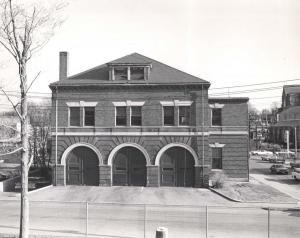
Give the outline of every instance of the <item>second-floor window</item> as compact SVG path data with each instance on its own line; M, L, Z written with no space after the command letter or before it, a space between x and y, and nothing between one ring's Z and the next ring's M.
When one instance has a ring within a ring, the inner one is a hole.
M134 126L141 126L142 124L142 109L141 111L142 107L140 106L132 106L131 109L131 125Z
M84 126L95 126L95 107L84 107Z
M220 108L212 108L212 126L222 126L222 109Z
M126 126L127 124L126 110L126 106L117 106L116 109L116 126Z
M174 126L174 106L165 106L164 105L163 110L164 126Z
M80 126L80 107L70 107L69 110L69 122L70 126Z
M190 108L192 107L188 106L179 106L179 125L184 126L189 126L190 124L190 115L191 111Z

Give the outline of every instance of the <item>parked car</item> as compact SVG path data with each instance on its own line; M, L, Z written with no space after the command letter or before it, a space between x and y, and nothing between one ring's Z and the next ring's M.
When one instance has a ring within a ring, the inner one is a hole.
M287 167L285 165L279 164L273 164L270 168L271 173L280 174L288 174L288 170L289 171Z
M275 154L286 159L294 159L295 157L295 152L291 151L278 151L280 152L275 152Z
M296 168L300 168L300 162L298 161L296 162L290 162L291 169L294 170Z
M261 158L263 161L268 161L275 155L271 155L267 154L268 155L262 155Z
M300 168L295 168L293 172L292 173L292 178L294 178L296 180L300 180Z
M267 155L273 155L273 152L264 150L257 150L255 151L251 151L251 154L254 155L262 156Z
M276 163L279 164L277 163L281 164L279 163L284 164L285 162L285 161L284 157L273 155L269 160L270 163Z

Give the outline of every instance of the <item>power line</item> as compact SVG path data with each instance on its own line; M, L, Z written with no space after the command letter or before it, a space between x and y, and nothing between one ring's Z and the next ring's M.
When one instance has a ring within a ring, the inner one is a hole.
M222 89L226 90L232 88L250 87L253 86L266 85L270 84L283 83L296 81L300 81L300 79L293 79L293 80L275 81L268 82L262 83L250 84L244 85L226 86L215 88L211 88L208 90L215 90ZM46 95L50 95L53 93L39 92L28 92L28 94L37 94ZM5 92L10 93L20 93L19 91L15 90L8 90Z
M282 83L295 81L299 81L300 79L295 79L291 80L277 81L275 81L263 83L250 84L246 85L241 85L231 86L225 87L227 86L216 88L210 88L210 90L221 89L235 88L244 87L256 86L261 85L273 84L278 83Z

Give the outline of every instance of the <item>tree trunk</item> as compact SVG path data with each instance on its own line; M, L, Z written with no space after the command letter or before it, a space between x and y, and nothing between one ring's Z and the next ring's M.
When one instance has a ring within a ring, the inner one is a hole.
M26 61L21 61L19 67L20 82L21 96L21 113L22 117L21 122L21 143L23 148L21 162L21 205L20 228L20 233L19 238L29 238L29 211L28 188L28 161L29 157L28 138L28 129L27 106L27 82L26 65Z

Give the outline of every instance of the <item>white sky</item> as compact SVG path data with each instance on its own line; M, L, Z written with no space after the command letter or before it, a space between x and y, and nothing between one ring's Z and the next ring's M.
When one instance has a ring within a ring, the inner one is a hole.
M215 88L266 82L300 79L300 52L300 0L156 0L70 0L70 4L65 10L67 18L65 22L50 41L29 63L29 79L33 78L37 72L41 71L41 75L32 88L32 92L50 92L48 84L58 80L58 51L66 51L70 52L69 71L71 75L134 52L140 53L211 82L211 88ZM19 86L18 80L15 75L17 68L11 57L1 48L0 53L0 83L7 90L16 90ZM273 101L280 102L281 89L260 92L237 94L231 96L250 96L250 102L260 109L268 108ZM243 88L230 89L230 92L235 91L282 86L283 82L278 84ZM210 91L210 94L227 92L228 89ZM254 99L252 98L270 97L265 99ZM300 80L288 83L300 83ZM8 103L2 99L1 104Z

